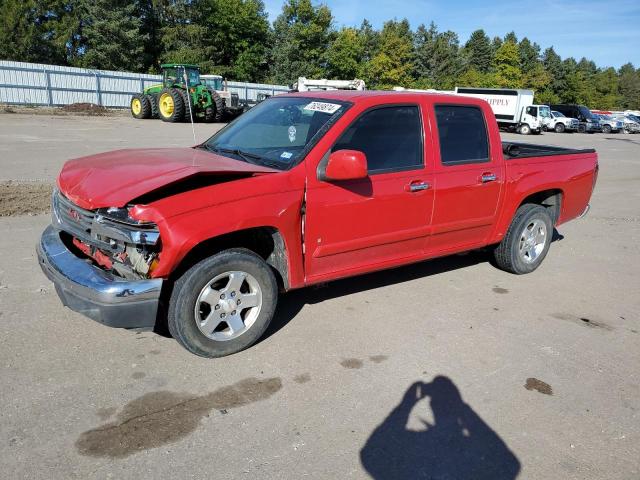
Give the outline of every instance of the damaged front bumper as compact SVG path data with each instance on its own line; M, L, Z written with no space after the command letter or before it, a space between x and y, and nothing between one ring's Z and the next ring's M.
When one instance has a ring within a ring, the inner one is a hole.
M40 265L44 273L54 284L58 295L65 306L107 326L126 328L149 328L155 325L163 279L126 280L92 265L69 250L61 238L59 230L50 225L43 233L36 249Z

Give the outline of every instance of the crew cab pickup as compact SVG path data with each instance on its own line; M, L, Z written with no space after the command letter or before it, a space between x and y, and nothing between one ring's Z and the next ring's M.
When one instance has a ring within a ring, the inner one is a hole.
M490 105L480 99L444 94L362 91L327 91L278 95L262 102L203 143L191 148L121 150L68 161L59 175L52 202L52 224L44 232L36 250L44 273L53 281L63 304L107 326L131 328L151 328L165 322L174 338L190 352L207 357L227 355L246 348L258 340L274 316L279 292L483 247L493 249L497 266L516 275L532 272L541 264L550 246L554 227L585 214L599 172L596 151L502 142Z

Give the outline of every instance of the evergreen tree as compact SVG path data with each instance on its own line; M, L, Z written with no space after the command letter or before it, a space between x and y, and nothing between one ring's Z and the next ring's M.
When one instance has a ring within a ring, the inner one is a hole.
M474 69L481 73L485 73L489 72L492 66L494 52L489 38L482 29L480 29L473 32L464 47L465 56L466 56L469 67Z
M526 74L529 70L533 70L539 63L540 51L540 46L534 42L535 43L531 43L527 37L524 37L518 45L520 62L520 67L522 71Z
M330 10L326 5L315 6L308 0L289 0L284 4L282 12L274 22L273 45L271 52L271 68L270 73L271 79L277 83L292 83L300 76L312 78L318 78L324 76L326 72L324 60L325 53L332 39L332 15Z
M627 63L620 68L618 72L619 78L619 90L621 97L622 108L636 110L640 109L640 70L636 70L631 63Z
M140 32L142 21L136 15L136 5L130 1L122 0L95 0L86 4L86 24L82 32L86 37L85 52L78 60L78 64L84 67L112 70L119 70L140 71L144 64L144 38Z
M457 78L463 70L458 37L455 33L450 31L439 33L433 21L427 29L423 24L419 26L415 35L415 58L417 85L421 87L430 87L442 89L453 89Z

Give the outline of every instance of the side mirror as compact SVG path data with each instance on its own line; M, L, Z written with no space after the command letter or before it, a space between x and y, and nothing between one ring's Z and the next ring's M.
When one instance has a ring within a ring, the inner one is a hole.
M367 167L367 159L363 152L355 150L340 150L330 154L324 173L322 180L346 180L366 178L368 176Z

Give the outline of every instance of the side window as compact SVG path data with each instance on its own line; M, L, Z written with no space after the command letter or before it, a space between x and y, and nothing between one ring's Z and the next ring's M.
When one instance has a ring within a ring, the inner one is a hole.
M533 107L529 106L528 108L527 106L526 112L527 114L532 116L537 117L537 107Z
M446 105L436 105L435 109L440 145L441 160L444 165L452 165L468 163L480 163L489 161L489 153L487 132L484 117L480 109L472 106Z
M415 106L392 106L373 109L364 113L346 130L334 146L332 151L348 149L361 151L366 155L369 173L380 173L392 171L417 169L423 167L422 127L419 108Z

